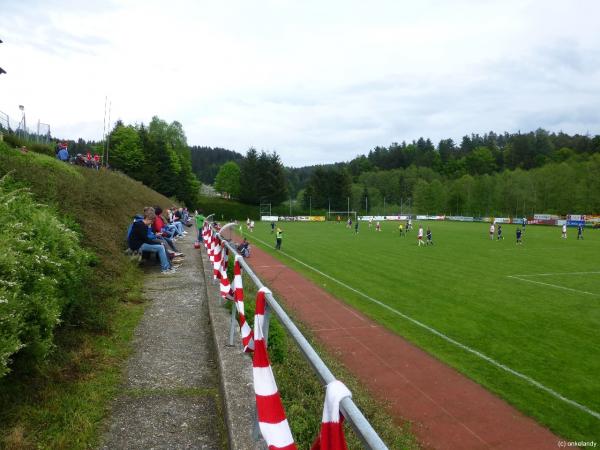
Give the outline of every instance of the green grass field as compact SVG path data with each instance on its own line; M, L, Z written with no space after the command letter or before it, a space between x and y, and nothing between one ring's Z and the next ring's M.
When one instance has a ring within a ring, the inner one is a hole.
M600 231L586 229L584 241L577 241L575 229L569 229L569 239L562 240L559 227L527 226L522 247L515 244L515 225L503 225L505 240L490 241L486 223L423 222L432 229L434 246L419 248L416 243L416 229L419 223L415 221L415 229L404 238L399 236L396 222L383 223L379 233L362 222L358 234L338 223L279 223L285 233L281 253L273 249L274 239L268 223L259 223L249 238L253 244L267 250L335 295L502 397L558 434L570 440L600 440ZM410 318L528 378L520 377L414 323Z

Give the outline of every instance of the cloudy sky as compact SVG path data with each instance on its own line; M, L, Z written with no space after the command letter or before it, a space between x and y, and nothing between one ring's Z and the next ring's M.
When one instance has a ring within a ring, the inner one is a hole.
M29 126L36 127L38 120L50 124L54 137L102 139L105 96L112 102L111 118L130 123L148 123L153 115L182 123L190 145L219 146L245 153L249 146L279 153L285 165L294 166L349 160L377 146L429 136L436 144L440 139L472 133L529 131L541 127L556 132L600 134L600 2L596 0L497 0L345 1L231 0L225 1L175 0L0 0L0 66L8 73L0 76L0 108L16 126L21 115L17 105L24 105Z

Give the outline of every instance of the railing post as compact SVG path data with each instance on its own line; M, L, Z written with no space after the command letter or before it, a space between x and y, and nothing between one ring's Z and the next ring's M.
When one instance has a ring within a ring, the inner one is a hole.
M269 328L271 313L271 309L268 303L266 303L265 306L264 322L263 327L263 333L265 342L265 346L269 347L268 346Z
M228 346L233 347L234 345L234 337L236 325L237 324L236 317L236 305L234 300L232 304L230 327L229 341Z

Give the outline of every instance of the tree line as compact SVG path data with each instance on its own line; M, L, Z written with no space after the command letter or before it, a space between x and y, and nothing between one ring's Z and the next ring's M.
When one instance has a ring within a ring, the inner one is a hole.
M312 209L347 209L349 200L351 210L376 214L396 214L400 212L464 215L528 215L535 212L542 212L562 214L600 212L600 135L596 137L550 133L539 128L536 132L498 135L492 132L482 136L475 134L463 137L461 144L457 145L450 139L442 139L436 147L429 139L421 138L411 143L392 144L388 147L376 147L366 155L361 155L346 163L288 169L290 189L297 196L297 203L306 211ZM300 180L306 180L304 186Z
M109 143L108 162L111 167L119 170L168 197L174 197L185 203L189 208L196 208L198 204L200 184L192 170L191 154L182 125L176 121L169 123L154 116L147 127L143 124L135 125L125 125L121 121L117 121L109 136Z

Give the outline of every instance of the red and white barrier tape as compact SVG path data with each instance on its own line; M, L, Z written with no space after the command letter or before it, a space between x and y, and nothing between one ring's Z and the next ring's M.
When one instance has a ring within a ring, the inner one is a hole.
M252 331L245 317L244 298L242 278L241 270L241 266L239 262L242 258L240 255L236 255L234 267L234 277L233 286L235 303L238 314L238 316L240 331L243 347L245 352L250 352L254 350L254 341L252 335Z
M270 291L263 287L257 292L256 309L254 325L254 338L255 348L253 362L253 374L258 420L261 433L270 449L286 450L297 449L293 439L269 361L265 342L262 330L264 322L265 306L265 293Z
M326 392L320 432L312 445L311 450L347 450L347 446L343 430L343 426L344 416L340 413L339 406L342 399L346 397L351 397L351 393L343 383L337 380L328 383Z

